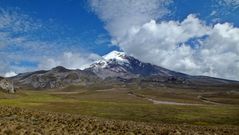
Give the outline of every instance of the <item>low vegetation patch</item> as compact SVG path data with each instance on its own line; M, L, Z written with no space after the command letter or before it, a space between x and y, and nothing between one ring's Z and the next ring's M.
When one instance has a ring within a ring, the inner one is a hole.
M152 123L138 122L128 121L114 120L110 120L98 118L79 115L75 115L64 113L53 113L40 111L36 111L28 110L14 107L0 106L0 134L6 135L13 134L57 134L55 135L62 134L113 134L111 135L124 134L132 135L141 134L155 134L159 135L178 134L221 134L236 135L239 131L237 126L196 126L185 124L178 125L172 124Z

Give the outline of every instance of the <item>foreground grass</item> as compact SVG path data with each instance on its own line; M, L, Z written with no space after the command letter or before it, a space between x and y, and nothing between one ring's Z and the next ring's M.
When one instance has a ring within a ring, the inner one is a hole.
M212 105L190 106L164 105L155 105L149 102L139 98L135 97L129 97L126 92L119 92L116 94L112 94L116 91L107 91L101 92L93 91L82 93L68 94L66 95L52 94L52 92L26 91L22 91L13 97L10 95L3 95L6 97L0 99L0 105L8 105L18 107L22 107L34 110L38 110L56 112L64 112L74 114L80 114L89 116L93 116L106 118L110 119L127 120L146 122L163 123L172 123L176 124L181 123L185 123L197 125L239 125L239 107L236 105Z
M143 134L147 134L151 135L155 134L159 135L184 134L205 134L210 135L221 134L228 135L236 135L238 132L238 126L226 126L222 125L218 126L196 126L185 124L171 124L153 123L135 122L131 121L111 120L96 118L88 117L80 115L75 115L63 113L57 113L43 112L38 110L36 111L31 110L12 107L2 106L0 109L0 134L4 135L17 134L36 134L38 135L53 134L57 135L62 134L93 134L91 135L105 134L120 135L124 134L128 135Z

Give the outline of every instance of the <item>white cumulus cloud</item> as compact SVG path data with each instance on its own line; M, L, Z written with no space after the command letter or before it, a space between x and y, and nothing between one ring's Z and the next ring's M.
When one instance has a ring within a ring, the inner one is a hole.
M195 75L207 75L217 77L221 77L231 79L239 79L239 48L239 28L234 27L228 23L221 24L217 24L213 26L207 26L201 21L193 15L189 15L184 21L180 22L171 21L167 22L156 23L155 21L151 21L143 25L134 32L129 32L128 36L123 41L118 44L125 52L138 58L146 62L150 62L170 69L178 71ZM194 42L190 44L188 41L193 40Z

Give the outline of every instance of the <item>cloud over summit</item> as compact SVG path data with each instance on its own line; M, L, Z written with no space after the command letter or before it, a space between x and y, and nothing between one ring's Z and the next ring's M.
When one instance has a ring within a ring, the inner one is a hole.
M126 53L146 62L150 62L157 65L174 70L195 75L206 75L231 79L235 79L239 80L239 29L230 23L224 22L226 23L207 24L195 15L189 14L184 20L180 21L174 20L164 21L161 17L171 12L166 6L171 3L163 0L153 1L142 0L138 1L128 1L126 6L124 2L107 0L103 1L98 0L98 1L91 2L92 7L98 16L105 22L106 28L112 36L112 40Z

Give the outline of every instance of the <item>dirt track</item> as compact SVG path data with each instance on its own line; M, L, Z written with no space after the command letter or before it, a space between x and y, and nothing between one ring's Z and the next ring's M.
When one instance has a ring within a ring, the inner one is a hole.
M88 117L77 115L73 115L62 113L56 113L44 112L32 111L18 108L10 107L0 107L0 134L4 134L8 135L15 134L43 134L45 135L50 134L54 134L58 135L63 134L127 134L131 135L136 134L164 134L162 135L173 134L226 134L235 135L239 133L239 128L236 126L225 126L215 127L195 126L187 125L159 124L155 124L136 122L126 121L108 120L96 118Z
M183 103L170 101L166 101L156 100L151 98L145 97L147 96L140 95L140 96L134 93L130 93L127 95L129 95L141 98L149 101L153 103L154 104L160 104L173 105L177 105L190 106L201 105L203 104L199 104L187 103Z

